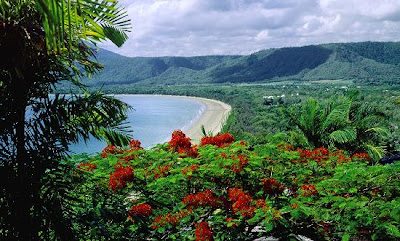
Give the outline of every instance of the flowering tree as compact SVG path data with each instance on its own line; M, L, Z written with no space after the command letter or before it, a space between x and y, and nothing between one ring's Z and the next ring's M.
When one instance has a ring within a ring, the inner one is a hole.
M103 151L108 154L89 158L84 157L86 163L97 166L95 170L77 170L80 185L101 187L104 192L112 193L114 200L108 202L126 207L117 206L113 209L115 214L118 207L118 216L108 219L110 225L86 226L93 233L101 228L108 231L108 237L123 236L132 239L152 238L159 240L171 239L184 240L253 240L259 237L267 237L272 236L285 239L301 235L317 240L364 238L372 240L395 240L400 237L399 228L400 199L398 189L400 185L399 164L389 166L377 165L372 166L370 157L365 153L350 155L343 151L330 151L324 147L310 150L296 149L283 143L271 143L266 145L251 147L243 141L234 142L231 134L218 135L212 142L208 137L202 139L202 145L196 147L197 156L192 156L178 147L184 146L186 151L193 146L182 131L174 131L170 142L148 150L130 148L111 154L108 148ZM116 177L114 173L122 166L132 168L127 174ZM96 209L107 210L107 203L90 210L96 214ZM125 185L113 189L114 178ZM75 195L85 195L85 190L80 193ZM117 232L112 223L119 227ZM134 157L126 160L127 156Z

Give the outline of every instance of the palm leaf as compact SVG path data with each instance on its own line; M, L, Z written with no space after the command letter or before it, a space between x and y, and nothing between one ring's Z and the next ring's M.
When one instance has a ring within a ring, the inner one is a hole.
M364 144L363 146L365 151L373 160L377 161L383 157L385 156L386 150L384 146L377 146L369 144Z
M43 17L43 24L46 36L46 42L50 51L55 50L59 51L64 47L72 48L71 42L77 37L86 39L90 41L102 41L108 39L120 47L127 39L127 34L131 29L130 21L126 11L113 0L91 1L93 0L35 0L37 8ZM68 44L65 43L64 34L68 34Z
M326 130L330 128L333 128L343 126L349 123L350 122L349 117L351 102L350 100L344 97L341 97L339 103L335 105L333 105L332 110L329 111L322 125L322 130Z
M389 132L386 128L378 127L372 127L374 128L370 128L365 131L366 132L370 132L375 133L383 137L387 137L391 135L390 134Z
M343 144L343 143L347 143L353 141L357 138L357 134L355 129L350 127L349 128L341 129L342 130L337 130L333 132L329 135L329 140L332 142Z
M315 99L310 98L306 103L306 104L302 109L302 110L299 122L301 129L307 130L309 132L314 133L316 120L317 110L318 107L317 102Z

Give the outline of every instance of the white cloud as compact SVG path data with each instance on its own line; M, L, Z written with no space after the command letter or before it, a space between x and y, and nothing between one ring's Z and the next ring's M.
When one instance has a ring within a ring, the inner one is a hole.
M400 0L254 0L121 0L121 4L125 6L132 21L133 29L126 44L121 48L117 48L109 43L104 43L100 46L127 56L154 56L177 55L185 56L219 54L247 54L262 49L274 47L294 46L332 42L355 41L400 41Z

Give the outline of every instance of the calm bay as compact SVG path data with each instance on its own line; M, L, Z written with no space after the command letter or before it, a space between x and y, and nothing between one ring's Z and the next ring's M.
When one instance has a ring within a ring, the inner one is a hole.
M148 148L158 143L162 143L168 141L173 131L177 129L181 129L184 131L194 123L202 114L205 110L205 105L198 101L192 99L178 98L170 96L148 95L116 95L115 97L123 101L134 108L128 112L128 117L127 121L131 128L133 138L141 141L143 147ZM92 138L85 143L81 142L77 144L71 145L71 154L90 153L88 154L99 152L106 146L105 142Z

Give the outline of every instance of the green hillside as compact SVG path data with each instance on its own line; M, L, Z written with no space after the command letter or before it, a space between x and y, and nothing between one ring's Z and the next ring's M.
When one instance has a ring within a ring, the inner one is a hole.
M359 43L346 43L326 44L264 50L246 56L208 56L186 57L124 57L100 48L98 55L98 61L104 64L104 70L86 82L90 85L135 84L176 84L221 83L241 83L264 82L287 80L295 80L304 81L348 79L361 81L367 83L387 82L392 83L400 83L400 42L361 42Z

